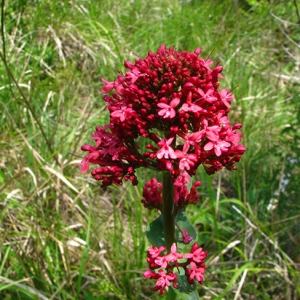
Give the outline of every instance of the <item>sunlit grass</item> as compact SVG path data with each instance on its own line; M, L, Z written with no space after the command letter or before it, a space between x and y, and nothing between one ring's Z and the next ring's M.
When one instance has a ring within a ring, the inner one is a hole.
M209 57L224 66L225 79L221 84L236 94L231 115L232 121L243 123L243 142L248 150L239 165L239 170L231 173L225 171L210 177L199 171L201 199L197 206L188 208L190 219L199 231L199 241L209 253L206 281L199 289L199 294L205 299L272 299L277 296L281 299L296 299L300 296L299 275L300 216L299 211L299 128L299 20L294 2L268 1L117 1L31 1L5 1L1 57L6 59L8 71L2 63L0 69L1 130L0 189L0 299L156 299L151 282L144 280L142 274L146 266L146 247L145 227L157 214L145 210L140 203L142 184L153 176L150 170L139 170L140 182L137 188L127 185L102 190L89 175L82 175L76 165L82 157L80 146L89 142L95 126L104 124L109 120L101 96L101 77L113 81L118 72L124 72L123 61L146 56L148 50L155 51L162 43L180 50L192 51L200 45L203 57Z

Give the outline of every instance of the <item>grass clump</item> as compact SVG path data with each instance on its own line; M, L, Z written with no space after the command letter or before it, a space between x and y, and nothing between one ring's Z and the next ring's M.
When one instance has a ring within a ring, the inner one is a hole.
M243 142L248 149L236 172L209 177L200 172L202 198L198 206L190 208L191 220L199 230L199 240L209 252L208 271L205 284L198 290L203 299L296 299L300 296L299 273L300 216L299 211L299 123L299 60L299 8L294 0L284 4L280 1L151 1L29 1L2 1L1 35L0 96L2 114L0 118L2 155L0 161L0 299L156 299L151 286L141 277L145 267L146 245L145 226L154 216L144 211L140 203L142 182L151 177L150 172L140 172L140 185L136 188L125 185L121 188L110 188L104 191L88 176L83 176L74 165L80 161L80 146L88 142L94 126L108 122L100 92L102 77L113 80L119 70L123 71L122 61L145 56L148 50L155 51L162 43L180 50L192 51L198 46L202 47L202 55L213 59L223 65L226 81L222 83L236 95L232 111L234 121L243 123Z

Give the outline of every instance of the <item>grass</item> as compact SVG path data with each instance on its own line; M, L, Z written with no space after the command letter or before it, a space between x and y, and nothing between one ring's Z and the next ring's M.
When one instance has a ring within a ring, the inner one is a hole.
M90 135L96 125L104 124L108 119L100 93L102 77L113 80L119 70L123 72L123 61L146 56L148 50L155 51L161 44L191 51L200 46L204 57L210 56L224 66L223 86L234 90L236 97L231 114L232 122L243 122L243 141L247 149L237 172L224 172L210 177L199 171L201 199L198 205L189 208L190 219L199 232L199 240L209 252L208 269L205 283L199 287L199 295L204 299L298 299L300 295L299 271L300 219L300 190L298 180L300 173L299 63L300 59L299 10L295 1L223 1L141 1L105 1L12 0L2 2L2 26L0 78L1 131L0 188L0 299L159 299L152 289L152 284L141 277L146 267L145 252L148 244L145 235L145 226L155 218L155 213L145 211L140 203L142 184L151 177L150 171L139 171L140 185L135 188L129 185L102 190L89 176L81 174L76 166L82 156L80 145L90 142Z

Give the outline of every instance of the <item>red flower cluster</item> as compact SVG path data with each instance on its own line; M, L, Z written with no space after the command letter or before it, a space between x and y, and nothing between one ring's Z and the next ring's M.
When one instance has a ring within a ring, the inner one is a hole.
M100 166L91 172L95 179L102 181L102 186L107 186L111 184L121 184L123 180L131 180L133 184L137 184L135 169L142 167L148 167L160 170L167 170L172 174L173 182L184 172L190 175L194 175L199 165L203 165L209 175L225 167L229 169L235 169L234 164L239 161L245 150L244 146L239 144L241 134L238 130L242 124L230 125L228 118L230 102L234 97L227 89L218 90L223 67L217 65L211 68L213 62L209 59L205 60L199 57L200 49L196 49L194 53L176 51L172 48L167 49L163 44L156 53L149 52L147 57L143 59L137 59L134 64L125 61L125 67L129 70L124 74L119 74L114 82L109 82L103 79L104 85L102 90L110 115L110 124L97 128L92 137L96 142L95 146L83 145L81 149L88 152L81 163L81 172L86 172L92 163Z
M181 254L177 252L177 248L175 242L171 248L170 253L164 254L166 248L163 246L158 248L154 246L148 250L147 261L151 270L144 272L144 278L157 279L154 289L156 291L160 290L160 294L164 293L166 288L172 284L174 288L178 288L177 281L177 274L173 272L174 269L183 268L189 284L194 284L195 280L202 284L204 278L204 274L206 269L204 261L207 256L207 252L202 249L197 243L194 243L191 249L190 253ZM157 272L151 271L157 269L159 270Z
M196 192L196 188L201 185L200 181L196 181L188 192L187 186L190 182L190 177L187 172L183 171L174 181L174 198L175 210L174 215L181 209L185 208L189 204L196 204L201 196ZM156 178L153 178L145 184L143 188L143 197L142 202L145 208L152 209L154 208L162 211L162 191L163 187L161 183L156 180Z
M217 64L212 67L213 61L199 57L200 47L192 53L185 51L179 52L162 45L156 53L149 52L147 58L135 60L134 64L127 62L123 63L128 70L124 74L120 73L112 83L102 78L104 85L102 89L110 116L109 124L97 127L92 137L96 145L83 145L82 150L88 152L80 164L82 173L87 172L91 163L98 166L91 172L95 179L101 181L103 187L113 184L120 185L123 180L130 180L134 186L138 182L135 174L136 168L145 167L170 172L171 176L164 177L164 184L169 188L171 180L174 189L174 209L164 205L173 201L169 196L162 200L163 185L154 178L144 185L142 202L147 209L155 208L161 211L165 220L170 219L169 226L177 226L182 235L178 241L188 245L193 239L186 230L181 230L176 222L172 218L189 204L196 204L199 198L196 189L201 183L197 180L188 191L187 186L190 182L190 176L194 175L201 164L209 175L225 167L230 170L237 168L233 165L238 162L245 151L245 147L239 143L241 139L240 124L230 125L228 117L231 101L234 97L231 92L225 89L219 90L219 82L223 68ZM168 286L178 287L177 280L179 268L183 268L188 284L203 283L205 268L204 260L208 254L195 242L188 253L178 254L176 245L166 232L170 228L164 223L166 243L169 247L153 247L149 249L147 259L150 269L144 273L144 277L157 280L154 289L163 294ZM167 213L169 208L171 217Z

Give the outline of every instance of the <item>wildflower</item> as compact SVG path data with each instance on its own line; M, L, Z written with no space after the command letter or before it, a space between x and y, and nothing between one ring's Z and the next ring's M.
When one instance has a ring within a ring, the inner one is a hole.
M188 135L185 135L184 138L184 142L183 151L187 152L189 150L190 146L194 147L196 150L196 148L200 148L200 144L203 140L204 135L205 131L206 130L202 130L200 131L194 132ZM197 154L200 154L200 152L197 152Z
M160 294L164 294L166 287L170 286L172 281L173 287L177 288L178 286L176 281L178 276L172 271L174 266L178 265L178 259L182 258L182 255L179 253L177 253L177 248L175 242L171 248L171 253L165 255L161 254L165 247L158 248L154 246L148 250L148 259L147 259L150 269L159 268L157 272L158 273L148 270L144 272L144 278L157 279L156 284L154 288L155 291L160 290Z
M178 241L183 242L185 244L189 244L193 239L193 237L189 235L188 231L185 228L183 231L175 221L175 224L177 228L180 232L182 236L182 238L178 238Z
M194 279L195 279L200 283L202 283L204 279L204 274L206 270L204 263L202 261L198 266L193 262L190 263L190 268L188 268L187 267L186 272L188 279L189 283L192 284L194 283Z
M216 156L218 156L218 157L222 155L222 153L227 151L231 144L225 141L220 140L218 141L211 141L207 143L204 147L204 149L205 151L214 150Z
M190 284L194 284L194 278L200 283L202 283L204 279L204 274L206 269L204 261L207 255L207 252L202 250L196 242L191 249L191 253L181 254L177 252L177 248L175 243L172 245L170 253L164 254L164 247L158 248L154 246L148 250L148 259L149 267L153 270L148 270L144 272L144 277L157 280L155 285L154 290L159 290L162 295L164 293L166 288L172 284L174 288L178 287L177 281L177 276L176 272L182 267L187 278L187 280ZM187 262L182 260L187 257ZM151 271L158 268L157 272ZM185 229L186 238L188 236ZM153 263L154 259L156 263Z
M125 106L122 106L121 109L117 110L115 110L111 113L111 117L119 118L121 122L124 122L126 119L134 117L134 115L135 111L132 109Z
M188 171L189 170L194 166L197 161L197 156L194 154L189 154L185 151L176 150L175 153L176 156L179 160L179 169L183 171L186 170Z
M221 101L223 102L226 107L230 108L230 101L235 98L234 97L232 94L232 93L225 89L222 89L219 93L221 97Z
M189 204L196 204L200 197L200 196L195 189L201 185L200 180L193 183L189 191L186 185L190 183L190 177L187 172L182 172L176 179L174 183L174 196L175 210L176 212L185 207ZM152 178L151 180L146 183L143 188L143 198L141 201L146 208L151 209L155 208L162 211L162 194L163 188L162 183L158 182L156 178Z
M197 89L198 92L200 96L201 102L198 100L197 99L196 103L198 102L202 103L205 102L212 103L216 101L217 101L217 99L215 91L213 87L210 86L212 85L208 85L204 87L207 88L207 86L211 87L205 92L200 88Z
M215 141L214 142L219 140L219 133L221 130L221 128L219 126L215 125L215 126L208 127L205 129L205 133L206 137L211 141Z
M146 58L137 59L134 63L126 61L124 65L126 69L125 75L120 72L113 82L102 78L104 84L102 90L110 118L109 124L102 126L97 126L95 132L92 136L96 145L86 145L81 149L88 152L80 164L82 172L87 172L90 165L96 166L97 171L92 171L93 178L106 181L102 186L116 183L121 184L123 180L131 180L134 185L138 182L134 174L137 168L146 167L169 171L172 175L173 183L182 172L187 171L190 175L194 175L198 167L202 164L207 172L211 174L223 168L234 169L245 149L239 144L241 136L239 123L230 127L228 116L231 100L235 97L226 89L218 90L219 82L223 68L217 65L213 66L213 60L200 58L200 47L193 52L184 51L180 52L162 45L155 54L150 50ZM119 170L114 175L114 170Z
M161 252L165 250L167 248L164 246L162 246L158 248L155 246L151 247L153 248L148 249L148 253L149 257L151 257L153 259L159 256Z
M207 252L202 249L197 243L194 243L193 245L190 253L187 253L183 255L184 258L188 258L192 261L198 263L202 262L207 256Z
M182 233L182 239L178 239L181 241L185 244L189 244L193 239L193 237L188 234L187 230L184 230L180 233Z
M147 260L148 263L150 268L153 269L155 269L161 266L160 264L157 264L156 260L166 248L165 246L162 246L158 248L156 246L152 246L154 247L148 249Z
M158 151L156 155L158 159L164 158L167 159L171 158L172 159L176 159L177 157L174 150L173 149L170 145L171 145L174 138L169 138L171 139L160 141L158 144L158 145L161 149Z
M157 281L154 288L155 291L160 291L160 294L164 294L166 288L170 286L172 281L174 287L177 288L177 286L178 286L176 282L177 278L177 275L173 273L165 273L164 270L160 269L157 273L149 270L145 271L143 275L145 278L156 279L157 279Z
M224 168L234 170L246 148L241 144L241 123L231 125L228 116L233 94L226 89L219 90L219 82L223 68L209 59L199 57L201 51L199 47L193 52L177 51L172 47L168 49L163 45L154 53L150 51L145 58L139 58L132 62L124 61L125 73L119 73L113 81L103 80L102 93L110 119L109 123L103 126L97 126L91 137L95 145L84 144L81 148L86 153L80 164L81 170L84 174L93 165L91 175L105 187L111 185L121 185L123 181L131 181L133 185L137 185L136 169L144 167L164 172L168 182L166 186L174 188L174 204L171 198L167 199L169 207L162 196L163 185L153 178L144 185L142 202L145 207L151 209L155 208L162 212L163 217L168 216L173 229L176 214L190 204L196 204L200 197L196 190L200 182L191 183L191 176L195 175L199 166L202 164L207 174L212 174ZM164 218L164 227L166 240L166 246L148 248L147 259L150 269L144 273L144 277L157 280L154 289L163 294L169 286L177 287L177 273L183 269L189 283L203 282L205 269L204 260L208 254L197 243L193 244L190 252L181 254L173 240L174 232L169 235L166 233L168 218ZM186 230L180 230L182 237L177 240L188 245L193 239Z
M141 201L145 207L150 209L155 208L161 210L162 208L162 184L158 182L156 178L153 178L145 184L143 188L143 197L145 197Z
M164 294L166 287L170 286L172 281L174 287L177 287L176 281L177 279L177 275L173 273L166 273L162 270L160 269L158 272L159 277L154 288L155 291L160 290L160 294Z
M170 103L170 105L163 103L159 103L156 105L162 109L158 111L158 115L163 116L163 118L169 118L171 119L175 117L176 115L176 111L173 109L179 104L180 100L179 98L174 98Z
M155 263L160 266L160 267L165 268L167 267L169 263L173 262L176 266L178 258L179 259L183 257L182 256L180 253L177 253L177 247L175 243L173 243L171 247L170 253L164 256L160 256L155 259Z

